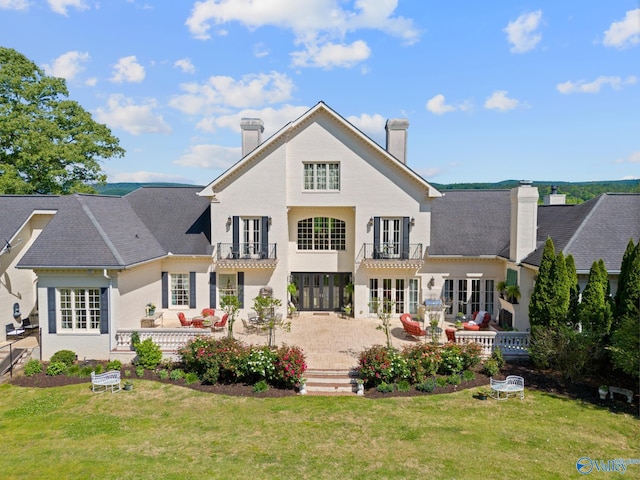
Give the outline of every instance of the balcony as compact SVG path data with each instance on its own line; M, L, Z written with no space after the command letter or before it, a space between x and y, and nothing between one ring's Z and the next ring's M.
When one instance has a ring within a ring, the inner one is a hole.
M260 243L218 243L214 255L214 260L217 266L228 268L275 268L277 261L277 244L274 243L268 244L265 249Z
M399 244L382 244L378 245L369 243L364 243L358 256L360 263L365 266L371 268L392 268L419 269L424 265L422 243L405 245Z

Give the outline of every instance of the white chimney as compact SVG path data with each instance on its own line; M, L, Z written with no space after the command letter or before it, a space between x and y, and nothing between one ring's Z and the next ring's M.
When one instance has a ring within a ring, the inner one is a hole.
M551 185L551 194L543 196L543 205L566 205L566 194L558 194L558 187L555 185Z
M521 181L519 186L511 190L511 217L510 240L510 259L517 263L534 251L537 243L537 207L539 195L537 187L532 187L532 181Z
M406 164L407 136L409 123L407 119L388 119L385 126L386 134L386 150L397 159L404 164Z
M262 134L264 130L263 121L257 118L241 118L240 124L242 132L242 157L245 156L261 144L262 140Z

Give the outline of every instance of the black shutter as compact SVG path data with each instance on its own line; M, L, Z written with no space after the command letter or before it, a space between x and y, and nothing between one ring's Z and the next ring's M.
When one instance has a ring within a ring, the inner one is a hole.
M410 217L403 217L402 234L402 246L401 259L409 259L410 243Z
M169 293L168 276L168 272L162 272L161 277L161 286L162 290L161 294L162 306L163 309L167 309L169 306Z
M100 334L109 334L109 297L108 288L101 288L100 291Z
M217 281L216 272L210 272L209 279L209 308L216 308L216 297Z
M237 274L238 292L239 307L244 309L244 272L238 272Z
M374 217L373 230L373 258L376 259L380 258L380 217Z
M189 308L194 309L192 308L196 308L196 272L190 272L189 275Z
M264 259L269 258L268 233L268 227L269 229L268 220L269 217L263 216L261 219L261 258Z
M48 328L49 334L55 334L57 322L56 321L56 289L50 286L47 290L47 298L48 320Z
M239 217L237 216L233 216L232 221L232 259L239 259L240 245L240 238Z

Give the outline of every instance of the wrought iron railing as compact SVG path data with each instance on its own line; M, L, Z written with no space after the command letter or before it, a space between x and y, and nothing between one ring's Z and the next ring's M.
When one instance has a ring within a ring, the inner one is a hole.
M242 260L251 259L256 260L277 259L277 244L273 243L268 244L265 248L261 243L217 243L216 256L217 260Z
M421 243L415 244L380 244L364 243L362 250L362 260L386 260L390 259L401 260L421 260L423 256Z

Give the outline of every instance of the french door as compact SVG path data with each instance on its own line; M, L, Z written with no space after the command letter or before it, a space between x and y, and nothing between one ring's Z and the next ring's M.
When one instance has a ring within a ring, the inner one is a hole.
M328 273L306 272L294 272L292 275L292 282L297 285L299 294L297 309L301 311L340 311L344 304L347 297L344 290L345 286L351 281L351 273Z

